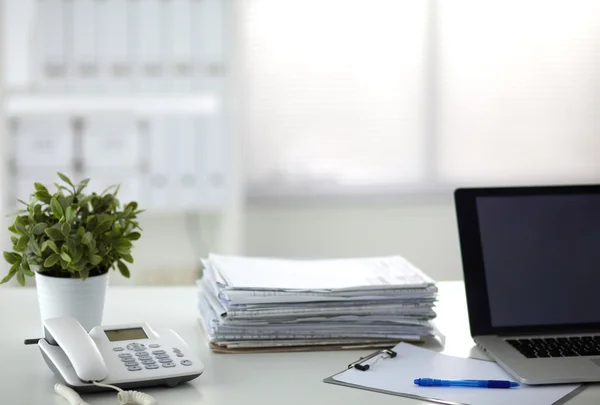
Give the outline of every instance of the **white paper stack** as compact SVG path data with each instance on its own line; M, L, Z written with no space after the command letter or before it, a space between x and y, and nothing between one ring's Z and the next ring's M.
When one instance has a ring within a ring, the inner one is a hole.
M402 341L420 341L434 334L434 329L430 321L435 317L434 306L438 289L433 280L401 256L351 259L309 260L289 260L215 255L211 254L204 262L204 275L197 283L199 288L198 307L200 317L214 351L228 351L259 349L279 349L302 350L311 349L389 346Z

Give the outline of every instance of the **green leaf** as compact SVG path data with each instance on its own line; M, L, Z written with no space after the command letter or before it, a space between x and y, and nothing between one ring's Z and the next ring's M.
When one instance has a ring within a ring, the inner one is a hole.
M4 257L6 261L10 264L14 264L19 263L21 259L21 255L17 253L12 252L8 252L4 251L3 254Z
M46 268L50 268L54 266L58 263L60 257L57 253L50 255L44 262L43 266Z
M81 193L84 188L87 187L88 184L90 180L89 178L86 178L79 183L77 187L76 194L77 194Z
M16 245L18 242L19 240L20 239L15 236L11 236L10 239L11 237L11 241L13 245Z
M0 281L0 284L3 284L9 281L17 272L19 268L19 266L18 264L14 264L10 269L8 274Z
M43 192L49 194L48 190L47 190L46 186L41 183L37 182L35 182L34 185L35 190L38 192Z
M46 204L50 204L51 202L51 195L46 191L36 191L38 192L34 193L35 197L40 201Z
M85 268L83 268L79 271L80 275L80 278L83 280L87 279L89 276L89 269Z
M81 226L78 228L77 235L79 238L83 238L83 237L85 233L85 228L82 226Z
M64 240L64 237L61 231L55 228L47 228L45 231L45 232L53 241L57 241Z
M65 218L67 223L71 224L73 222L75 214L75 211L72 206L68 206L66 209L65 214Z
M57 219L60 219L64 217L64 213L63 209L61 205L58 201L56 197L53 197L50 202L50 205L54 215Z
M93 255L90 260L93 265L95 266L99 265L102 261L102 257L98 255Z
M70 179L65 175L59 172L57 172L57 174L64 182L68 184L72 187L74 187L74 186Z
M69 254L65 252L61 252L60 257L60 258L64 260L65 262L70 263L72 259L70 255Z
M18 202L28 207L29 207L29 203L26 202L21 199L17 199Z
M17 217L16 219L15 217L14 225L18 233L22 235L26 235L28 233L26 227L25 229L24 221L22 217Z
M67 246L69 251L72 255L76 252L77 248L77 244L75 240L73 238L69 238L67 241Z
M27 246L29 242L29 236L25 235L23 235L19 240L16 246L16 248L20 250L20 251L24 251Z
M124 236L129 240L134 241L140 239L141 235L139 232L132 232Z
M117 190L114 194L116 195L120 186L121 185L114 184L109 186L105 189L104 189L100 195L102 195L102 196L109 191L116 188Z
M48 226L48 224L44 222L42 222L37 224L33 227L33 231L32 229L34 235L39 235L43 234L45 230Z
M123 260L127 261L129 263L134 263L134 259L133 258L130 254L123 255Z
M107 221L98 225L94 230L94 233L97 234L101 234L107 231L112 227L112 223L111 221Z
M129 278L130 276L130 272L127 266L122 261L118 261L118 268L120 272L124 277Z
M59 249L53 240L48 240L44 243L47 243L47 246L54 252L58 254L60 251Z
M61 227L61 231L65 238L68 238L70 234L71 230L71 227L69 223L63 223Z
M25 276L23 272L17 272L16 275L17 280L20 285L24 287L25 285Z
M82 244L87 245L89 245L93 238L93 234L90 232L86 232L83 237L82 240Z
M29 241L29 246L34 254L37 256L41 256L42 254L41 249L36 239L35 238L31 238Z
M31 277L35 276L35 275L31 270L29 264L27 260L22 260L21 263L21 269L25 275Z
M8 230L11 232L15 234L19 234L19 233L16 229L15 225L14 224L10 226L9 225Z

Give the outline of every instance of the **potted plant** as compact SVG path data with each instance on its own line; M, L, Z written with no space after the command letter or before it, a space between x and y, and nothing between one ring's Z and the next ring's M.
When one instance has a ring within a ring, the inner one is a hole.
M98 195L94 192L89 195L83 193L90 179L86 179L75 185L65 174L57 173L62 182L55 183L56 192L52 195L42 183L34 183L35 190L28 202L19 200L27 208L18 212L13 224L9 228L14 251L3 252L5 260L12 266L0 283L5 283L15 276L20 286L25 286L27 277L35 277L41 320L58 316L71 316L76 318L86 330L101 324L109 269L118 269L123 276L129 278L130 273L126 263L133 263L131 252L133 242L141 237L137 216L141 213L136 202L130 202L122 206L117 198L119 186L111 186Z

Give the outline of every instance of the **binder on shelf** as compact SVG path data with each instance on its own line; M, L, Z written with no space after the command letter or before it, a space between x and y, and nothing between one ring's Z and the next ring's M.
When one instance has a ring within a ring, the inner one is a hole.
M192 48L191 33L192 21L190 0L171 0L165 4L166 8L165 17L165 36L164 34L166 69L166 73L168 77L169 86L169 90L177 92L189 92L192 88Z
M96 6L97 0L78 0L65 3L67 20L66 25L69 39L72 46L69 53L69 63L68 76L69 88L75 92L82 92L97 89L98 85L97 33Z
M228 178L226 168L228 167L226 138L223 132L223 124L219 114L197 117L195 124L198 142L197 151L200 160L199 179L199 189L202 196L201 203L207 207L218 207L225 203Z
M225 73L224 58L225 35L224 26L224 17L223 2L219 0L193 0L191 10L192 19L195 23L192 26L193 61L194 79L194 88L200 90L214 90L219 91L222 87L223 77Z
M93 0L97 3L98 39L98 53L101 87L108 92L126 92L132 88L132 71L130 51L135 45L129 29L131 21L134 17L130 9L136 2L121 0Z
M170 207L171 200L171 190L173 182L171 177L170 160L171 155L170 153L171 139L167 130L167 117L160 116L149 118L145 127L147 131L144 138L148 143L147 147L148 151L148 170L147 183L145 189L147 199L151 207L157 209L164 209Z
M130 168L139 171L140 165L140 136L134 117L128 114L94 114L84 119L83 140L83 156L86 167L93 168Z
M324 379L322 382L387 394L444 404L495 405L527 405L531 404L548 405L563 403L581 392L583 386L575 385L521 386L517 388L499 389L444 387L425 387L414 385L414 380L420 378L504 380L513 379L498 365L492 361L450 356L404 342L398 344L391 349L377 351L350 364L345 370Z
M147 91L159 91L163 89L163 85L164 69L162 61L162 48L161 44L164 33L161 21L162 6L164 2L160 0L144 0L132 3L133 8L132 15L136 17L135 27L136 59L137 68L135 74L137 83L136 90Z
M172 148L170 155L176 157L171 165L172 169L173 189L175 206L179 209L192 209L203 203L202 202L203 197L200 191L198 178L199 178L200 160L197 154L198 147L197 136L194 124L194 117L187 115L178 115L170 117L169 121L170 123L169 130Z
M38 0L38 9L39 15L44 17L38 19L39 24L39 28L37 32L36 48L32 54L38 55L39 76L38 74L39 86L42 90L55 91L62 91L66 89L67 71L67 39L65 29L65 25L66 21L64 3L62 0Z

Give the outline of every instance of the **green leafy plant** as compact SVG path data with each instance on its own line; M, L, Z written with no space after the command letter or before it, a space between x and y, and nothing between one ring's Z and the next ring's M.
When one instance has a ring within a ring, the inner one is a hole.
M15 276L20 285L25 286L27 276L35 276L34 272L54 277L85 279L89 277L106 273L111 269L118 269L123 276L127 278L131 275L125 262L132 264L134 260L131 254L132 242L141 237L137 216L141 213L136 202L130 202L122 207L117 197L119 186L110 186L99 195L95 193L87 195L82 192L88 186L89 178L75 185L65 174L57 173L62 183L54 183L57 191L52 195L42 183L34 183L35 190L28 202L19 200L27 208L18 212L13 224L9 228L14 251L3 253L5 260L11 265L8 275L1 280L0 284L6 283Z

